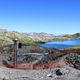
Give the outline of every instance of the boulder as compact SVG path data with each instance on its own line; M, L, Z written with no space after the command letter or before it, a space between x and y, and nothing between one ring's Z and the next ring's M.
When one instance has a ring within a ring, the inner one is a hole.
M63 75L60 70L61 69L57 69L56 71L56 75L59 76Z

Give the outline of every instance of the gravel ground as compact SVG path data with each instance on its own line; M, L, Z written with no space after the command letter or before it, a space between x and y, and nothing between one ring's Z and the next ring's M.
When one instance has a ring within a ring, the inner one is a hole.
M63 74L64 75L58 76L55 74L56 69L59 69L57 68L53 69L49 69L45 70L47 69L43 70L19 70L13 69L2 67L0 67L0 77L1 79L0 80L80 80L80 71L75 69L68 66L63 67L65 68L60 68L60 69ZM48 73L49 74L53 75L50 77L48 77Z

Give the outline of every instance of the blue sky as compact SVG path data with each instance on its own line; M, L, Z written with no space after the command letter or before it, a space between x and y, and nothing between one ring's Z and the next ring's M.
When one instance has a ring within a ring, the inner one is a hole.
M25 32L44 32L56 34L72 34L78 32L80 32L80 0L0 0L0 28L7 29L12 31Z

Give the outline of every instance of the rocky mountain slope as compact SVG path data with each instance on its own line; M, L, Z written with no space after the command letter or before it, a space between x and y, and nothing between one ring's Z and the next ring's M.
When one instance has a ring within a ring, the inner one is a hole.
M41 32L43 33L35 33L37 32L29 33L21 33L14 31L9 31L5 29L0 29L0 44L3 45L12 44L14 39L16 39L16 38L21 42L25 44L27 44L37 42L44 42L58 40L65 40L76 39L80 39L80 33L77 33L72 35L68 35L56 36L52 34L45 33Z

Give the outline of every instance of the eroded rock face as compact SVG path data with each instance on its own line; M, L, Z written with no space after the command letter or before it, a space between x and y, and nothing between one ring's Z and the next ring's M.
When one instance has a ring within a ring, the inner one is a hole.
M79 54L75 53L73 53L69 54L66 58L66 61L71 65L73 66L70 66L80 70L80 58Z

